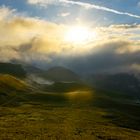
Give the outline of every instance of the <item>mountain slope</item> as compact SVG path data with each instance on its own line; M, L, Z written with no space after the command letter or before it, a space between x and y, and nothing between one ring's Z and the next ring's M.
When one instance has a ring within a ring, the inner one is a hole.
M17 105L21 102L24 101L24 98L23 98L27 90L29 89L27 84L24 81L17 78L13 76L6 74L0 74L0 106L4 106L9 105L9 106L13 105Z
M66 68L62 67L54 67L49 69L44 73L42 75L43 77L53 81L57 81L55 82L60 81L70 82L75 81L80 81L80 78L77 74L70 70Z
M24 67L23 67L25 71L29 74L39 74L43 72L45 72L45 71L37 67L30 65L24 65Z
M81 82L82 83L78 82L80 83L76 82L69 83L65 82L55 82L54 84L46 86L44 89L46 91L53 92L57 92L57 93L61 92L62 93L75 91L80 90L88 90L91 88L89 86Z
M17 78L16 78L13 76L6 74L1 74L0 77L0 92L6 92L19 91L23 91L27 88L27 84L23 81Z
M15 76L20 78L24 78L26 76L26 72L23 68L22 65L18 64L6 63L0 63L0 73L3 74L11 74L9 75Z
M97 74L89 76L89 79L87 81L94 87L100 89L104 89L104 90L116 92L121 93L128 95L134 96L135 97L140 98L140 93L139 95L140 87L140 82L139 80L135 75L127 73L120 73L116 74Z

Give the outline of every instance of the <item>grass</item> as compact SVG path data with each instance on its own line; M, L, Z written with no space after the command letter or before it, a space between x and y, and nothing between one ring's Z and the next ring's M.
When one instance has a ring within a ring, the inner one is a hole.
M0 107L0 140L64 140L140 140L140 124L139 126L140 118L139 120L140 112L139 105L132 104L124 100L123 102L124 97L118 97L112 93L107 93L103 91L95 90L88 88L80 88L79 85L73 88L71 88L67 85L58 84L57 86L45 91L38 90L34 91L24 91L25 93L18 90L14 97L12 101ZM65 90L69 88L71 90Z
M25 90L27 88L27 84L23 81L10 75L6 74L1 74L0 77L0 90L9 90L7 89L12 90L19 90L17 91Z
M111 139L125 140L132 139L139 139L140 137L140 132L134 130L121 127L119 127L111 123L107 119L103 117L106 113L105 111L95 107L91 107L71 106L57 106L51 104L41 105L37 105L23 104L25 105L19 107L13 108L1 108L1 116L0 131L1 139L23 139L32 140L44 139L42 140L51 139L57 140L74 139L74 140L81 139L87 139L91 140L98 139L106 139L104 140Z

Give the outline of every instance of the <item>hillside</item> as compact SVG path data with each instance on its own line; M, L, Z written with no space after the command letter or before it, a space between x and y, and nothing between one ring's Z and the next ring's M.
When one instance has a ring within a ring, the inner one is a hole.
M44 84L32 83L32 90L28 90L28 86L25 81L11 75L7 74L1 74L0 77L0 125L1 130L0 135L2 139L19 139L23 140L25 139L29 140L34 139L72 139L76 140L80 139L115 140L140 139L140 128L139 124L140 120L139 115L140 115L139 104L129 99L124 96L117 96L114 92L110 92L93 88L80 81L73 81L77 75L69 70L56 68L52 68L45 72L51 74L51 80L55 73L57 78L53 84ZM34 74L35 78L34 80L38 79L39 74L43 76L44 73ZM70 75L73 76L71 80ZM128 84L128 77L126 81ZM120 78L115 78L116 80ZM49 75L47 75L47 79ZM64 74L69 73L66 75Z
M89 76L87 80L90 84L91 85L95 88L102 89L109 91L111 91L121 93L127 95L133 96L137 98L140 98L140 93L139 95L140 87L140 81L135 75L127 73L119 73L117 74L94 74Z
M16 78L13 76L6 74L1 74L0 77L0 92L5 92L10 91L8 92L17 91L23 91L27 88L27 84L23 81L17 78Z
M45 77L43 78L46 78L53 81L66 81L64 82L69 81L80 81L80 78L77 74L70 70L66 68L62 67L53 67L49 69L44 73L41 75Z
M80 90L87 90L91 88L87 85L83 83L79 83L73 82L70 83L66 82L55 82L54 84L46 86L44 89L46 91L53 92L57 93L55 92L60 93L58 92L62 93L75 91Z
M24 101L23 96L25 96L26 91L30 91L27 89L29 89L27 84L23 81L13 76L6 74L0 74L0 106L4 106L8 105L10 106L15 105L19 105L20 103L20 102Z
M24 65L23 67L25 71L29 74L39 74L43 72L44 74L45 71L39 68L32 65Z
M18 64L6 63L0 63L0 73L3 74L11 74L9 75L15 76L20 78L24 78L26 76L26 72L23 68L22 65Z

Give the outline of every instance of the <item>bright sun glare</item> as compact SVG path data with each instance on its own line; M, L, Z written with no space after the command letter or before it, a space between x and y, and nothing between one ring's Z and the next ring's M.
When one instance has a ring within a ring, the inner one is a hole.
M90 29L86 28L88 27L80 26L72 26L74 27L70 27L66 34L65 39L65 41L72 43L84 43L89 41L90 39L94 38L95 39L96 37L96 33L95 32L91 32Z

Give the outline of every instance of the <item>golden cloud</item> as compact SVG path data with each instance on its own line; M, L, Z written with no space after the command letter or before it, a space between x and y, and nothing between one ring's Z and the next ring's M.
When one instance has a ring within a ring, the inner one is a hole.
M86 44L81 47L76 47L72 44L65 42L64 41L65 34L69 27L68 25L54 23L39 19L23 16L18 16L15 12L15 10L11 10L3 6L0 10L0 59L5 61L9 59L21 59L27 57L27 55L34 57L38 54L49 59L48 55L52 54L63 55L79 55L88 53L92 53L105 50L108 51L112 49L118 53L129 53L133 52L140 51L140 42L136 38L140 38L138 31L140 32L140 25L113 25L109 27L100 27L91 29L91 31L97 32L98 35L96 39L92 40Z

